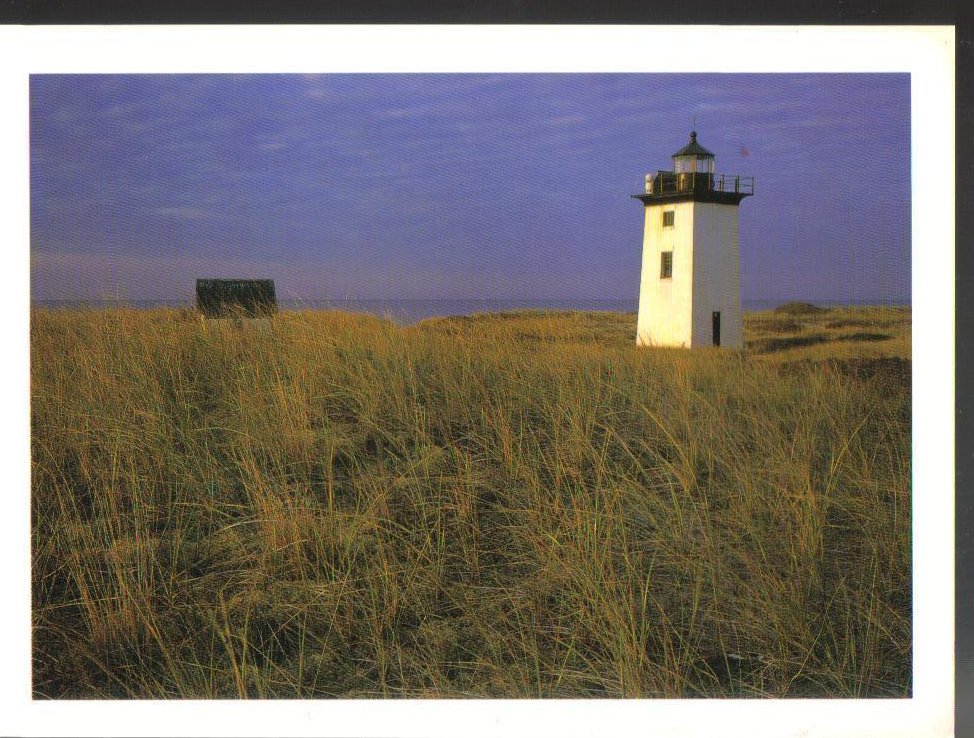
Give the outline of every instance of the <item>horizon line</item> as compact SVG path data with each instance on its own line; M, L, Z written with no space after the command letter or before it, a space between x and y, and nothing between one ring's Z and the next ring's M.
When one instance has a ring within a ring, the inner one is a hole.
M482 298L460 297L433 297L425 298L403 297L372 297L344 296L340 298L324 297L278 297L278 302L295 303L307 302L339 304L345 302L443 303L452 302L465 302L472 303L495 302L631 302L638 304L638 297L486 297ZM868 297L845 297L841 298L792 296L742 298L740 303L755 302L799 302L841 304L887 303L894 304L912 304L912 296L894 296ZM92 298L31 298L30 303L97 303L101 304L160 303L195 303L195 296L182 296L180 297L128 298L116 297Z

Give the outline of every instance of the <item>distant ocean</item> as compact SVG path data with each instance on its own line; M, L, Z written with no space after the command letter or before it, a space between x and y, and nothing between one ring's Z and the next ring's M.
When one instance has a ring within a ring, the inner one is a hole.
M282 300L278 301L279 308L284 310L333 309L372 314L388 318L400 324L410 324L431 317L532 309L629 312L633 313L638 310L638 299L629 300L609 299L602 300L500 299L433 299L429 300L413 299ZM192 300L84 301L47 300L33 302L37 306L59 308L126 306L140 308L167 307L192 307ZM823 307L839 305L897 305L910 304L905 300L885 300L836 302L810 299L804 301ZM746 311L770 310L790 300L742 300L742 308Z

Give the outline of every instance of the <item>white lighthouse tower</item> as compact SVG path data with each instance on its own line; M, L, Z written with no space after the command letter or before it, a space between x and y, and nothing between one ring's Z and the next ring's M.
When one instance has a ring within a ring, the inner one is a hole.
M697 142L697 133L693 130L688 144L673 155L673 170L646 174L645 193L632 196L644 203L645 218L636 345L685 347L720 346L738 349L742 347L738 229L739 205L743 198L754 193L753 177L715 174L715 156Z

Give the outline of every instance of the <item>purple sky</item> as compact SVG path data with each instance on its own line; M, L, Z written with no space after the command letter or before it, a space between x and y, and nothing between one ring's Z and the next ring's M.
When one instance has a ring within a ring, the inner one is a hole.
M632 299L638 295L643 212L628 195L642 191L644 173L670 167L670 155L686 143L694 115L700 143L717 155L717 171L755 176L757 194L741 204L741 263L743 299L910 300L910 119L908 74L695 75L677 74L347 74L339 75L35 75L31 77L31 299L191 299L197 277L273 277L281 299L414 298Z

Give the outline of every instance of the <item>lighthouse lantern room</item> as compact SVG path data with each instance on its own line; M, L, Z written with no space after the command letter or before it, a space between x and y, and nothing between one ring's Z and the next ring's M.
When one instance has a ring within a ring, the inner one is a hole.
M644 193L632 196L644 203L645 217L637 331L637 345L690 347L709 346L742 348L738 227L739 205L744 198L754 194L754 177L715 173L715 155L697 142L697 133L692 131L689 143L672 156L673 169L646 174Z

